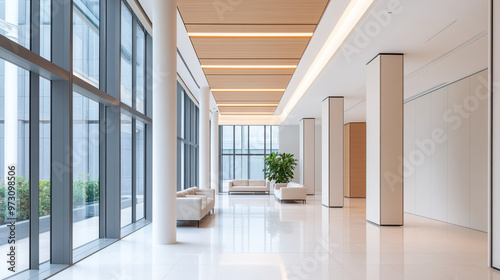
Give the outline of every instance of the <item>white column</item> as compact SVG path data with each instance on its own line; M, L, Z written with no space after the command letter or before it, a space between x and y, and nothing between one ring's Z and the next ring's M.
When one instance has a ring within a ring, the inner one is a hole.
M16 66L6 61L4 64L5 80L4 91L5 124L4 128L5 134L5 150L4 160L5 166L5 178L7 178L8 166L13 164L17 170L18 134L18 70ZM17 27L18 23L18 6L19 4L17 0L10 0L5 2L5 13L6 21L11 27L7 32L6 37L15 42L18 42L18 31Z
M211 188L216 190L216 193L218 193L219 185L219 123L219 112L215 111L212 115L211 128Z
M500 98L495 98L495 96L499 96L500 92L500 5L496 0L491 0L490 5L490 45L490 63L489 67L490 99L492 103L490 115L492 123L492 138L490 144L490 154L492 158L492 165L489 174L492 178L491 187L491 215L489 231L489 239L490 243L488 247L490 251L489 258L491 266L500 270L500 179L500 144L495 145L500 139Z
M367 65L366 102L367 136L367 200L366 204L367 220L379 225L403 225L403 165L402 161L404 133L403 128L403 91L404 87L403 64L403 54L380 54Z
M300 182L303 185L307 188L307 195L315 195L315 118L310 118L308 119L302 119L300 123L300 129L299 138L300 136L299 145L300 151L299 160Z
M327 97L322 104L322 204L327 207L344 207L344 117L344 97Z
M199 106L199 162L199 188L206 189L210 188L210 133L210 88L206 87L202 87L200 91Z
M177 46L177 0L154 0L153 5L153 55L154 59L153 66L153 152L153 189L152 193L153 201L153 241L158 244L176 244L176 201L177 155L177 58L176 50Z

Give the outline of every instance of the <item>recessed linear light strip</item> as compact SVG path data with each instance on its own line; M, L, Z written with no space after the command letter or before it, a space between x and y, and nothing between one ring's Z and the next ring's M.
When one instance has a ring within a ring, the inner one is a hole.
M210 91L215 92L283 92L286 90L284 89L213 89Z
M202 65L203 70L204 69L296 69L298 65Z
M259 32L239 33L229 32L188 32L188 36L192 38L309 38L313 36L313 33L307 32L309 33L299 33L301 32L296 33L292 32L288 33L268 32Z
M275 104L217 104L218 107L276 107L280 104L277 103Z
M252 115L260 115L271 116L275 114L271 112L268 112L270 113L265 112L221 112L222 115L228 116L233 115L237 116Z
M284 121L300 100L315 80L321 73L325 67L332 58L340 49L342 45L352 31L370 8L374 1L375 0L352 0L346 9L338 22L330 34L326 42L323 46L290 99L284 109L280 117Z

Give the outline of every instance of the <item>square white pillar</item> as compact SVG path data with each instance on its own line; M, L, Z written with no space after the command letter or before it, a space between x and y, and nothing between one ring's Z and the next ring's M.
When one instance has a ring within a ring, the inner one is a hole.
M366 103L367 135L367 188L366 211L367 220L378 225L396 226L404 224L403 193L403 147L404 133L403 126L404 56L400 54L380 54L367 64Z
M327 207L344 207L344 97L327 97L322 104L322 204Z
M300 183L306 187L308 195L315 195L315 118L307 118L301 120L300 125L300 134L299 132L300 142L299 168L300 174Z

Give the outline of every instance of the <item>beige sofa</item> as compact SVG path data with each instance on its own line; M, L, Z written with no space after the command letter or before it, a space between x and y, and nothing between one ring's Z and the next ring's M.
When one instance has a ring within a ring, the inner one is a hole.
M301 201L306 202L307 193L307 189L305 186L295 183L292 182L288 183L286 187L277 188L275 184L274 191L275 198L280 200L280 202L283 201Z
M214 209L215 205L215 189L200 189L196 187L191 188L177 192L177 213L176 213L178 221L198 221L198 228L201 220Z
M268 181L264 180L233 180L228 183L228 192L229 194L237 192L260 192L269 193L270 191L270 185Z

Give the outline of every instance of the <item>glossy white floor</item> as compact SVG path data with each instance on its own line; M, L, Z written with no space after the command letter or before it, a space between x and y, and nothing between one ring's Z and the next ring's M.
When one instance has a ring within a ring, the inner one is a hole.
M320 197L308 197L307 204L279 203L270 196L222 195L218 198L216 214L203 220L199 230L194 223L178 224L178 245L164 246L153 245L151 241L151 225L131 235L54 276L49 279L176 279L232 279L384 279L500 279L500 272L487 268L487 234L407 214L405 227L378 227L365 221L365 199L346 199L346 209L328 209L321 206Z

